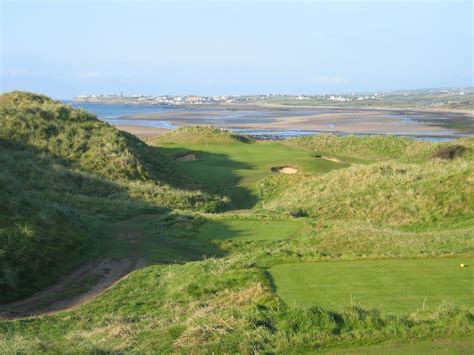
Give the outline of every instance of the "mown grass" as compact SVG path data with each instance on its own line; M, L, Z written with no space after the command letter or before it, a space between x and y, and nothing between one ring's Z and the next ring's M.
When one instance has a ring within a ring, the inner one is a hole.
M288 305L313 306L318 306L331 310L338 311L342 309L348 304L362 305L369 308L376 308L391 312L405 313L422 308L433 308L444 302L464 304L469 307L474 307L474 287L472 282L474 278L473 257L456 258L384 260L330 262L289 264L276 265L269 270L276 288L277 293ZM460 264L469 265L461 269Z
M288 148L277 142L263 142L239 138L229 133L206 127L193 128L185 127L174 132L150 141L154 146L161 147L162 153L172 158L179 153L192 152L198 156L198 160L190 161L177 161L179 168L186 174L205 184L212 191L226 196L231 200L230 208L252 208L257 202L256 184L263 178L272 175L271 168L275 166L283 166L288 165L297 167L300 173L324 173L334 169L346 167L346 163L341 164L314 158L311 153L300 149Z
M325 351L324 354L345 355L359 355L398 354L416 355L423 354L442 354L451 355L468 354L474 347L474 337L462 337L461 338L433 339L411 343L395 344L386 344L367 347L369 346L355 348L336 350Z
M260 220L232 219L228 220L224 219L206 222L200 227L199 232L196 237L202 240L221 240L244 241L273 240L280 240L290 238L296 234L301 228L301 222L288 220L284 221L274 220Z

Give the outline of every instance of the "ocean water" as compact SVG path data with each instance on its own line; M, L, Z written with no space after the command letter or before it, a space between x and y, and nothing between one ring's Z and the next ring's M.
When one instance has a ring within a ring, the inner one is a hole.
M101 120L103 120L113 125L120 126L137 126L154 128L173 129L177 128L177 127L166 121L153 120L127 119L116 119L106 118Z
M82 108L97 115L98 119L116 119L120 117L131 115L154 113L169 112L177 111L173 108L156 106L136 106L128 105L106 104L84 103L79 103L71 101L66 101L64 102L76 108Z
M157 128L172 129L177 128L169 122L157 120L135 120L121 119L121 117L132 115L155 113L172 112L177 110L175 108L152 106L135 106L129 105L107 104L81 103L70 101L66 101L64 102L76 108L81 108L93 113L100 119L113 125L131 125Z

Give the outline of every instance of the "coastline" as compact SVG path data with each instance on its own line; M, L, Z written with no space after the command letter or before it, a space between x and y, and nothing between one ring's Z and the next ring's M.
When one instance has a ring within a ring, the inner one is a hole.
M293 130L323 132L327 133L374 134L445 136L470 135L474 130L474 119L464 114L449 112L380 110L358 110L335 108L305 110L300 109L296 110L275 111L271 110L249 111L241 110L237 111L211 110L164 112L140 114L123 116L119 118L129 121L137 120L165 122L177 127L187 125L211 125L222 128L233 129L264 130ZM457 120L466 126L465 132L446 126L450 120Z

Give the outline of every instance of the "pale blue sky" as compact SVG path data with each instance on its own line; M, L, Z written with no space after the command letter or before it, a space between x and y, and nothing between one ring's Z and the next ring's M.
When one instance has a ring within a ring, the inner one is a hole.
M473 6L471 1L398 1L394 2L382 1L178 1L171 2L149 1L1 1L1 92L16 89L34 91L64 99L80 94L117 93L132 94L203 94L305 93L368 91L473 85Z

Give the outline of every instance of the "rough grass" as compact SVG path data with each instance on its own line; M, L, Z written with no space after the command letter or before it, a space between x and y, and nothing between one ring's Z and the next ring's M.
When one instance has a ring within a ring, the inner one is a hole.
M0 210L0 302L24 296L50 282L76 261L81 261L87 250L93 246L97 233L93 227L101 218L118 218L146 210L165 211L171 209L199 210L210 211L215 210L224 203L223 199L200 190L200 185L178 171L171 160L132 136L125 134L98 120L93 115L81 110L77 110L40 95L15 92L0 96L0 190L1 203Z
M150 140L151 143L158 144L169 143L174 144L178 142L186 142L192 144L223 143L230 143L235 142L250 143L255 142L249 138L235 134L226 130L204 125L198 126L184 126L169 132L162 136Z
M449 162L438 160L429 161L421 164L403 164L392 162L353 166L349 168L319 176L300 175L298 179L276 176L261 182L259 186L263 209L285 213L301 209L313 217L322 220L334 219L343 220L357 220L393 226L425 226L429 228L470 219L474 216L474 191L473 187L474 167L471 160L457 159Z
M303 148L321 154L333 155L351 160L365 163L391 159L403 162L421 162L430 158L430 156L438 150L453 144L452 142L436 143L419 141L409 138L389 136L375 136L361 137L353 136L339 137L332 135L322 135L320 136L304 137L285 140L283 144L296 148ZM457 139L458 144L467 148L466 154L472 158L474 151L474 140L469 138Z

